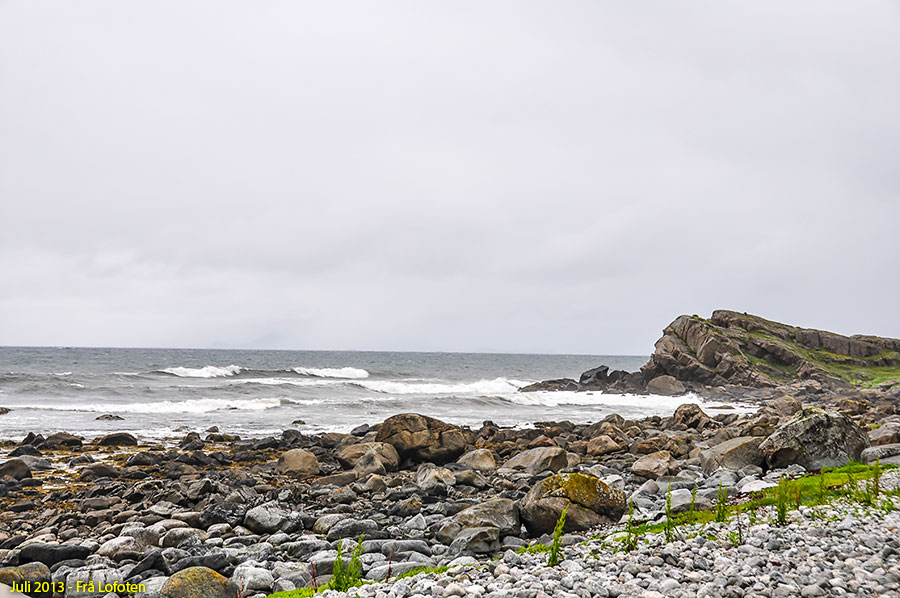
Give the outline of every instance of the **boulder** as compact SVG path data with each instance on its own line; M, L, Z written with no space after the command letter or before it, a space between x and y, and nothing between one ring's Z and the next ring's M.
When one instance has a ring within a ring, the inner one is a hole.
M661 375L653 378L647 383L647 392L651 394L670 396L684 394L686 390L684 384L671 375Z
M400 456L394 447L390 444L383 442L362 442L360 443L347 445L340 448L337 452L336 456L338 460L345 469L352 469L356 467L358 462L365 454L371 450L384 467L385 471L390 472L397 471L400 463Z
M465 451L466 439L458 428L436 419L413 413L406 413L390 417L382 423L376 436L376 441L385 442L393 446L401 458L417 462L429 462L441 464L455 460Z
M122 584L124 580L122 574L117 570L101 564L88 569L77 569L67 574L65 580L66 588L64 594L65 598L99 598L108 594L103 588L109 584Z
M671 491L671 509L673 513L689 512L693 501L694 511L712 511L714 507L711 501L698 493L693 498L691 489L682 489L674 490Z
M456 484L456 479L454 473L447 469L442 467L436 467L429 464L423 464L417 469L415 481L417 485L425 491L438 485L452 486Z
M462 555L483 554L497 551L500 547L498 527L478 527L463 529L456 537L453 541L450 547L449 553L454 556Z
M870 447L863 450L860 456L860 460L863 464L870 465L878 461L883 464L893 464L900 465L900 443L887 444Z
M520 452L504 463L503 467L509 469L520 469L532 474L537 474L544 471L551 471L556 472L566 467L568 462L566 451L558 447L540 447Z
M606 384L609 371L609 366L602 365L588 370L582 373L579 379L579 384L583 386L603 386Z
M518 535L520 531L520 522L518 510L514 501L510 499L496 497L472 506L456 514L453 518L462 528L495 527L499 529L501 536Z
M701 452L699 456L701 467L708 474L721 467L729 469L738 470L747 465L762 466L763 458L759 450L759 446L763 439L759 437L748 436L730 439Z
M682 405L677 408L673 416L674 423L683 425L690 429L703 430L716 424L702 410L699 405L692 403Z
M862 451L869 446L869 440L865 431L846 415L811 407L804 409L796 414L759 445L759 450L769 468L782 468L795 463L810 471L818 471L825 467L840 467L850 462L859 460Z
M206 567L190 567L172 575L163 585L160 591L160 598L238 598L239 593L236 585L223 576Z
M87 465L80 470L80 479L87 482L94 481L103 478L117 478L120 473L117 469L103 463L93 463Z
M478 449L465 453L456 461L461 464L466 465L477 471L484 472L489 472L496 469L497 465L490 450L486 449Z
M20 584L26 582L30 582L32 586L38 583L46 583L51 582L51 573L47 565L40 563L29 563L16 567L10 567L0 568L0 583L4 584L11 587L13 583ZM31 592L29 595L35 598L52 598L53 592Z
M645 478L654 479L668 474L677 466L677 460L673 457L669 451L664 450L648 454L635 461L631 468L631 472L637 475Z
M39 562L51 567L57 563L67 560L81 560L86 558L92 551L90 548L75 544L50 544L35 542L21 547L19 555L20 562Z
M868 437L870 442L873 446L889 444L900 443L900 422L889 421L883 423L876 428L868 431Z
M96 444L100 446L137 446L137 439L131 434L124 432L117 432L102 437L96 440Z
M564 509L568 508L564 530L570 532L586 530L605 522L617 522L626 509L626 496L622 490L611 488L595 476L581 473L553 475L535 484L519 502L519 510L521 518L529 532L534 535L552 532Z
M606 434L601 434L591 439L587 444L586 451L588 455L595 456L601 456L622 449L624 446Z
M289 450L283 453L277 461L276 468L277 472L288 475L315 475L319 473L320 469L317 457L312 452L298 448Z
M14 458L6 461L0 465L0 479L6 476L10 476L17 480L27 479L33 477L30 469L24 460L20 458Z
M280 530L285 523L289 520L290 515L290 511L285 507L276 502L268 502L248 510L244 519L244 526L256 533L272 533Z
M83 443L83 439L66 432L59 432L50 435L40 443L40 447L47 449L72 448L81 447Z

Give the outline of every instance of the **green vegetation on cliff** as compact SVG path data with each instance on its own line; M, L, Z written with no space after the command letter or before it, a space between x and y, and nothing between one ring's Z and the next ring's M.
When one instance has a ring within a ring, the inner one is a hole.
M753 386L770 386L804 380L814 380L828 387L872 387L891 380L900 380L900 340L864 335L845 336L825 331L795 327L748 314L718 309L709 320L698 316L680 316L664 330L664 336L657 342L655 352L643 370L646 378L664 374L672 375L679 380L713 385L734 384Z

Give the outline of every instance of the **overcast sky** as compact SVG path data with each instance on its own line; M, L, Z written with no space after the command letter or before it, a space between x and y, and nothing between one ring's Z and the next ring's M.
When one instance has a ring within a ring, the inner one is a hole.
M464 2L0 1L0 345L156 346L649 354L663 327L676 316L730 308L809 327L900 337L900 5L896 2Z

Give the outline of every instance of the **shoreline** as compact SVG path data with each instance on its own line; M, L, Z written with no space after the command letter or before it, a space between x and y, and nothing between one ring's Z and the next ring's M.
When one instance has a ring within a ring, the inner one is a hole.
M535 541L547 543L563 504L571 505L566 531L572 546L623 527L628 503L641 521L653 522L665 517L668 488L680 502L696 488L694 500L708 509L722 485L733 496L754 496L741 488L765 488L786 472L793 477L806 470L798 463L769 462L760 447L798 419L826 417L848 461L861 459L862 444L875 446L888 462L900 454L900 420L889 401L855 413L830 415L785 396L773 399L753 413L704 410L686 402L670 416L628 420L614 414L591 424L534 421L533 427L461 427L423 416L404 414L344 434L333 432L311 435L289 428L277 436L237 439L215 429L185 435L176 444L146 443L122 431L89 443L65 433L0 444L7 455L0 495L0 580L33 563L31 575L66 582L146 583L142 598L175 598L162 586L199 566L248 598L327 583L340 546L348 556L361 536L361 575L369 581L414 570L491 563L498 555L512 571L516 553ZM805 438L812 454L823 438ZM59 596L84 598L94 595L67 591ZM540 566L534 559L522 557L521 565ZM846 438L859 438L859 445L847 445ZM447 572L430 574L433 579L445 579Z

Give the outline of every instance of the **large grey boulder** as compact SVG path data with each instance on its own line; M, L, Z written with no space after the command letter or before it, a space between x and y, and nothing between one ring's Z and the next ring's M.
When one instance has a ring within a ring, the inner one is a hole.
M709 474L721 467L729 469L738 470L747 465L753 465L762 466L763 458L759 450L759 446L763 439L759 437L747 436L730 439L701 452L699 456L701 466L705 473Z
M509 469L520 469L532 474L537 474L544 471L550 471L557 472L568 465L568 459L566 453L562 448L556 447L539 447L520 452L504 463L503 467Z
M244 525L253 532L260 533L272 533L281 529L284 524L289 520L290 514L290 510L284 506L274 501L262 504L247 511L244 520Z
M859 460L862 451L869 446L869 440L865 431L846 415L811 407L804 409L796 414L759 445L759 450L769 468L782 468L795 463L810 471L818 471L825 467L840 467L850 462Z
M376 437L376 441L388 443L394 447L401 458L408 459L414 462L429 462L441 464L455 460L465 451L466 439L458 428L434 418L412 413L406 413L390 417L382 423Z
M860 461L864 464L868 465L873 464L877 461L883 464L893 464L900 465L900 443L894 443L875 446L870 447L863 450L860 456Z
M589 529L600 524L618 521L626 507L625 493L621 490L612 488L595 476L581 473L570 473L551 476L535 484L518 504L521 518L530 533L536 535L552 532L564 509L568 508L564 530L571 532Z

